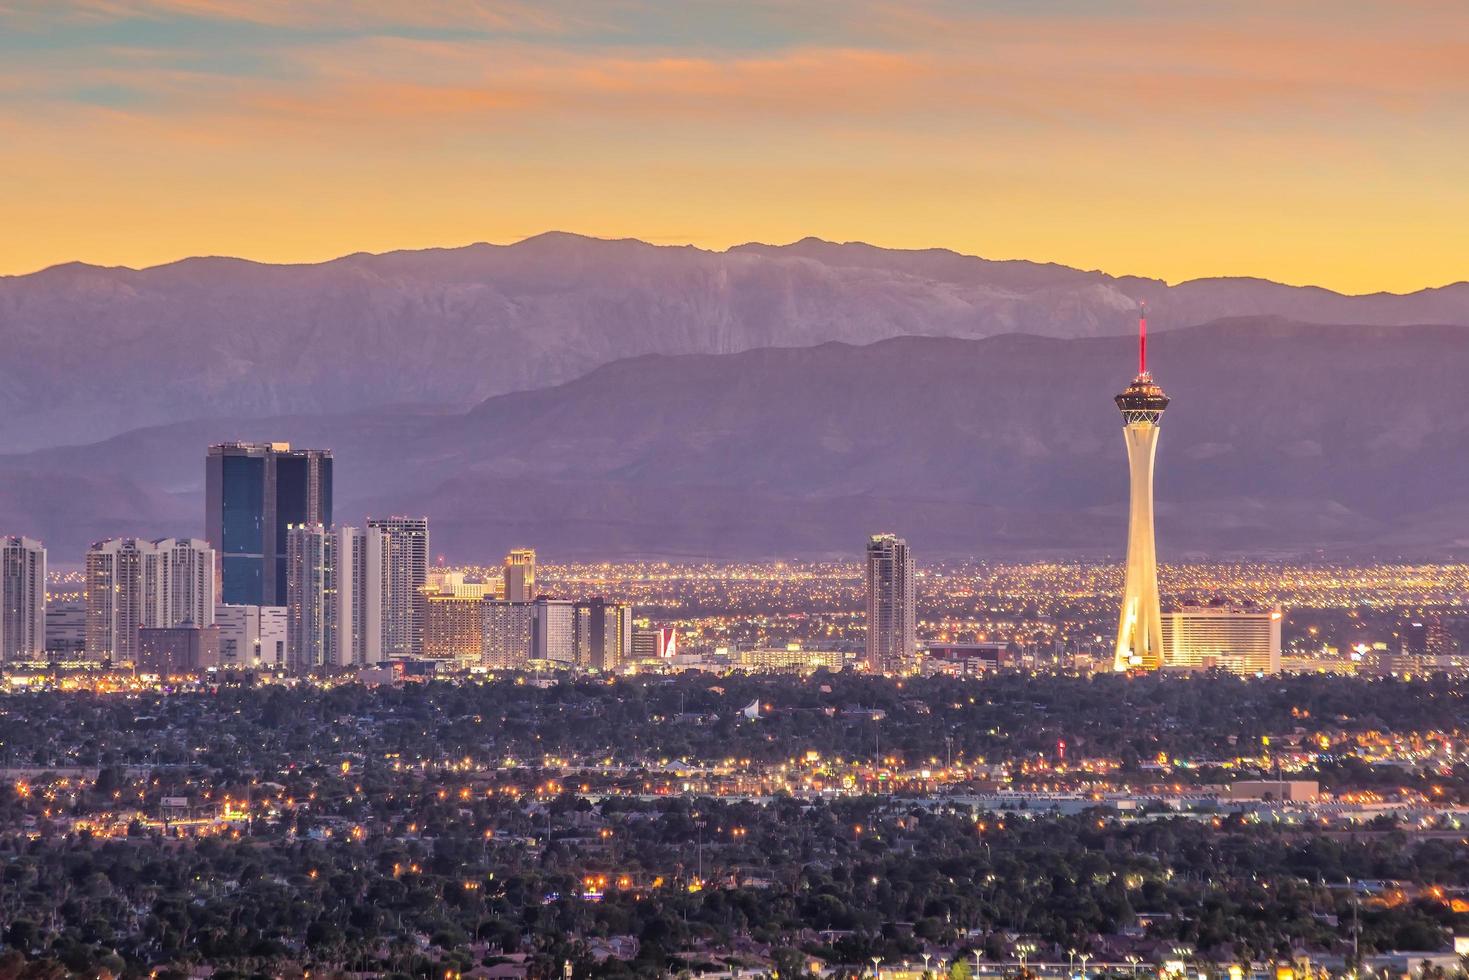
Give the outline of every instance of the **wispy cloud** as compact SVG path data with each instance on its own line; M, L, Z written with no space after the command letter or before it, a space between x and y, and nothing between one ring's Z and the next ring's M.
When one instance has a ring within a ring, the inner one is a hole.
M86 22L109 22L138 19L160 21L176 17L287 28L318 29L377 29L395 27L421 27L517 33L556 33L586 19L548 4L510 0L415 0L410 4L391 0L14 0L0 4L0 14L35 25Z
M197 105L210 113L294 115L317 124L364 122L535 111L568 114L623 112L633 119L706 113L808 120L889 119L897 125L961 113L1026 118L1032 125L1093 115L1121 125L1144 124L1146 116L1186 119L1253 114L1260 123L1340 110L1428 108L1469 95L1469 11L1424 0L1418 26L1406 26L1383 7L1378 17L1330 18L1268 13L1262 5L1237 3L1232 20L1208 15L1106 16L1089 5L1067 15L1012 6L999 13L940 3L895 5L881 0L829 8L831 44L793 33L785 44L755 52L722 49L716 44L641 44L602 40L558 41L568 16L558 9L506 0L460 3L426 0L410 5L371 0L294 3L287 0L79 0L63 12L71 17L197 17L291 28L332 26L368 29L338 37L275 36L255 42L241 71L196 65L183 72L169 58L197 58L197 52L114 44L80 53L47 49L44 62L24 65L32 83L5 87L43 99L85 86L112 85L149 93L163 112ZM408 25L462 29L460 37L398 37L388 28ZM641 4L607 6L602 13L647 16ZM24 12L41 4L12 2L0 11Z

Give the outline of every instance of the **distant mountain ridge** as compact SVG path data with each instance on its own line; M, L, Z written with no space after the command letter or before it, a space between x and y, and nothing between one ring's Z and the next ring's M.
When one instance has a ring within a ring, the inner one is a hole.
M202 525L203 453L207 442L225 439L283 439L335 449L338 518L390 513L429 514L437 553L469 561L529 542L551 557L794 557L856 553L866 533L886 529L905 534L924 558L1103 557L1119 553L1125 537L1126 463L1114 396L1136 371L1132 337L1064 339L1011 334L984 339L898 338L861 346L838 343L710 355L647 355L607 364L563 385L496 396L464 412L372 411L259 420L197 420L132 432L100 443L0 457L0 529L44 537L58 562L79 556L90 536L197 533ZM1444 326L1324 326L1253 316L1161 333L1150 344L1150 365L1173 401L1163 419L1158 461L1158 524L1160 557L1463 557L1469 550L1469 329Z
M0 344L9 383L0 390L0 451L85 442L139 427L192 418L231 418L352 412L393 404L463 407L495 395L558 384L614 361L641 354L725 354L767 347L801 347L834 341L858 345L900 336L977 338L1015 332L1060 337L1104 336L1128 332L1139 300L1149 301L1157 328L1178 327L1235 315L1280 315L1303 321L1364 324L1469 323L1469 283L1401 295L1352 296L1249 279L1200 280L1177 285L1019 260L993 261L942 250L905 251L808 239L784 246L745 244L722 252L550 233L513 244L352 255L319 264L271 265L230 258L195 258L142 270L67 264L24 276L0 277Z

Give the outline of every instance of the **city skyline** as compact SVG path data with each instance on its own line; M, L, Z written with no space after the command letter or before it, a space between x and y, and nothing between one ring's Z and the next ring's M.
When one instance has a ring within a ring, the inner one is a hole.
M1469 6L1450 0L1201 4L1132 0L0 0L0 351L0 980L743 980L1469 980L1469 182Z

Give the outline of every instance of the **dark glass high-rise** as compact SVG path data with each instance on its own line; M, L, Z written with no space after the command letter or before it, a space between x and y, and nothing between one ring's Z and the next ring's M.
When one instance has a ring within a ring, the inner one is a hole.
M329 450L293 450L288 443L231 443L211 444L206 461L206 538L220 555L221 601L228 604L282 606L286 603L286 532L289 524L332 524L332 456Z

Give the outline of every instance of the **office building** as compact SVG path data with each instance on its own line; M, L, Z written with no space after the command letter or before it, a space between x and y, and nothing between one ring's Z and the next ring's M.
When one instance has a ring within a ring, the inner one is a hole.
M387 548L388 580L384 614L384 653L392 657L417 656L422 653L426 598L425 594L430 552L428 522L426 518L394 517L367 521L368 528L380 531L390 539Z
M225 604L286 605L287 528L295 524L332 525L332 456L328 450L293 450L288 443L233 443L211 445L206 460L206 540L220 553L220 597Z
M574 611L575 623L574 656L576 664L582 668L603 671L615 671L632 656L633 611L630 605L608 602L601 597L576 602Z
M343 527L336 532L337 582L335 620L337 626L335 664L340 667L374 665L386 659L393 581L392 557L398 542L381 528L370 526L364 528ZM404 607L400 604L397 608L400 614Z
M821 669L836 671L843 669L845 662L844 655L839 651L811 650L794 643L782 648L763 648L737 651L732 658L732 666L753 672L786 673L806 673Z
M924 664L924 673L968 676L989 673L1017 665L1017 660L1010 651L1008 643L996 641L972 643L945 643L929 645L925 653Z
M423 656L434 659L479 660L482 653L482 596L438 592L426 596Z
M1281 609L1214 604L1188 607L1163 613L1160 625L1165 667L1180 669L1219 669L1245 675L1278 674L1281 670L1281 626L1283 615Z
M136 663L138 651L138 631L146 624L143 585L143 565L149 544L133 538L118 538L95 543L87 553L85 567L86 609L86 631L85 652L89 660L115 664Z
M215 601L215 551L202 539L167 538L153 541L119 537L94 544L86 559L86 627L85 652L89 660L119 663L136 663L139 629L213 625Z
M56 600L48 600L45 613L45 659L60 662L80 661L85 657L86 643L87 605L84 597Z
M215 552L206 541L199 539L168 538L138 545L142 552L143 627L158 628L192 625L202 627L213 625L215 600Z
M902 673L914 669L917 655L914 563L907 542L893 534L877 534L870 539L866 551L866 667L872 673Z
M1123 417L1130 476L1130 501L1125 579L1114 658L1114 670L1157 670L1164 662L1153 514L1153 472L1160 420L1170 400L1148 372L1146 358L1146 312L1139 319L1139 371L1130 385L1113 399Z
M485 599L481 601L481 662L484 667L495 669L522 669L528 664L533 639L534 603L527 602Z
M287 671L296 676L333 671L339 667L339 646L337 640L338 584L337 535L320 524L288 526L286 538L287 624Z
M533 602L532 635L530 658L536 665L574 666L576 662L575 645L575 604L570 600L554 599L546 597L539 597Z
M672 661L677 654L677 640L675 630L671 627L656 627L632 630L630 642L631 660L641 662Z
M283 668L287 661L286 649L288 640L287 611L286 607L219 604L215 611L215 624L218 628L219 642L219 664L222 669L251 670L270 670Z
M1402 629L1399 653L1391 659L1391 671L1395 673L1431 673L1438 670L1461 672L1463 667L1460 661L1458 644L1453 635L1443 624L1441 617L1432 615L1410 621Z
M156 628L145 627L139 630L139 650L136 665L137 672L162 677L196 673L220 666L220 632L217 626L177 626Z
M426 593L431 596L447 596L476 599L489 598L503 598L503 581L470 581L463 572L439 568L430 568L426 581Z
M532 549L515 549L508 554L504 561L502 598L507 602L529 602L536 598L536 552Z
M531 603L486 599L480 601L481 621L481 664L491 668L515 668L557 666L574 666L576 662L576 636L575 605L572 601L541 597Z
M44 660L46 647L46 552L40 541L25 537L0 537L0 662Z

